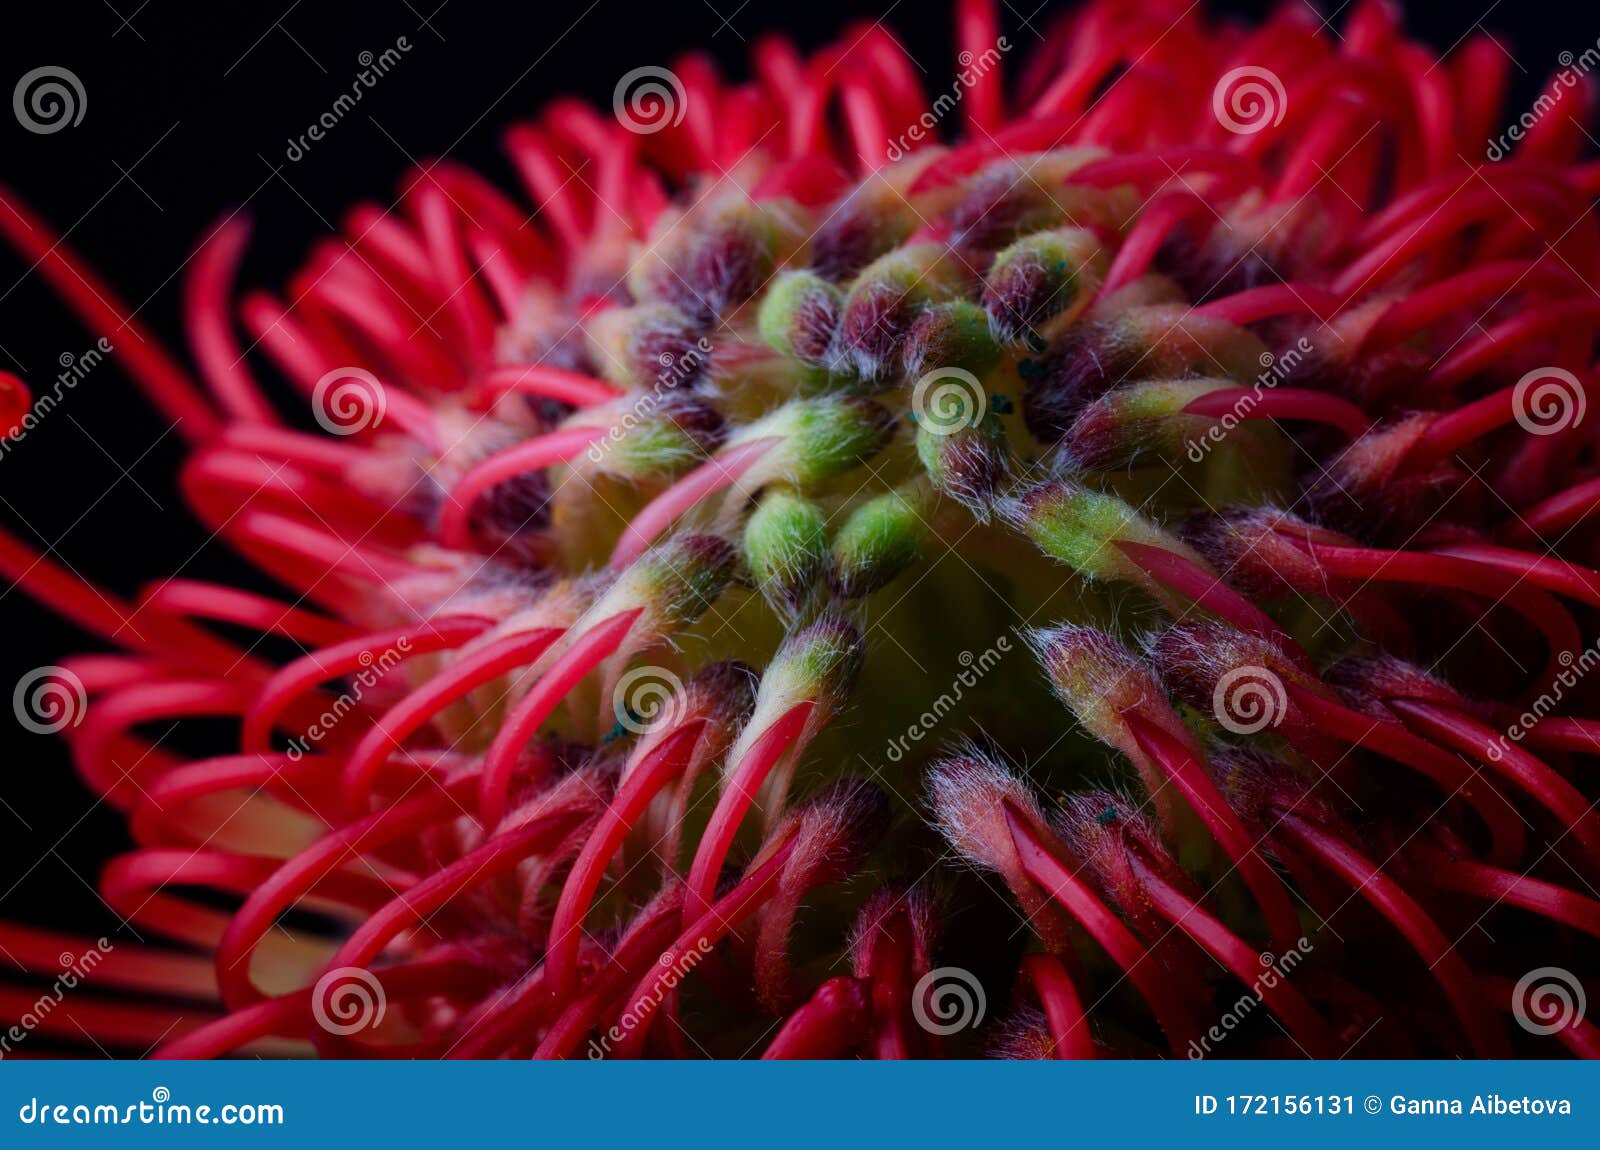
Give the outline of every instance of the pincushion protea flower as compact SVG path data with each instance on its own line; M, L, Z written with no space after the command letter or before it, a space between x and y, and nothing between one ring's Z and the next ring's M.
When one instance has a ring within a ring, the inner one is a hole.
M361 205L282 293L232 294L247 229L230 216L198 248L184 294L197 384L11 194L0 228L94 329L119 329L118 359L193 446L181 483L199 519L284 589L278 597L173 577L125 604L7 537L0 565L24 589L120 651L64 663L90 700L68 737L84 778L127 816L139 848L108 866L101 894L147 942L117 941L40 1036L185 1057L268 1050L394 1056L1476 1055L1600 1053L1580 1009L1548 1023L1529 974L1594 967L1600 848L1593 773L1600 723L1585 716L1600 583L1593 559L1600 480L1585 404L1596 350L1600 164L1582 161L1584 99L1560 100L1502 164L1474 160L1501 123L1508 60L1479 35L1442 60L1406 38L1391 7L1359 4L1337 37L1293 4L1258 28L1212 25L1186 4L1100 0L1064 15L1016 74L992 4L958 2L959 82L936 100L883 26L860 26L809 61L781 38L757 46L752 81L730 82L691 56L604 115L568 99L505 137L535 212L448 161L416 171L392 211ZM14 924L0 934L10 960L44 980L73 939ZM222 718L238 735L203 758L180 754L160 732ZM300 656L275 664L241 630L298 644ZM320 433L289 413L294 391L310 399Z

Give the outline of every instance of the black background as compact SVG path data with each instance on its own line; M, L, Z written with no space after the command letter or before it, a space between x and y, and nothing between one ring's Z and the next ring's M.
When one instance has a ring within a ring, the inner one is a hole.
M759 35L786 28L806 50L821 46L853 21L883 17L923 68L930 89L948 83L952 51L945 5L913 0L892 5L722 0L651 4L580 0L573 4L417 0L336 7L313 0L201 5L137 0L11 4L0 37L0 96L31 68L51 63L74 71L87 91L83 123L50 135L32 135L0 108L0 178L52 222L170 348L180 350L178 271L198 234L228 207L247 202L257 231L241 282L278 286L313 239L328 232L357 198L389 205L398 179L414 160L445 154L488 172L502 187L516 187L497 147L500 130L557 94L575 93L604 108L623 72L699 48L736 76ZM173 486L182 445L118 370L113 356L34 431L0 458L0 524L125 597L190 556L186 576L238 582L242 567L189 520ZM6 714L0 736L0 917L66 925L96 936L116 922L92 890L100 864L127 844L120 819L78 785L60 740L23 731ZM1524 108L1563 50L1581 54L1600 35L1600 18L1575 6L1467 0L1407 8L1411 30L1446 50L1479 24L1500 34L1517 64L1513 108ZM0 368L49 383L62 353L80 354L94 342L15 256L0 250ZM0 694L30 670L95 645L11 589L0 591ZM381 53L405 35L412 48L345 119L298 163L285 163L285 148L354 81L361 52ZM1058 6L1010 0L1002 6L1004 32L1025 52ZM1212 9L1259 16L1266 4L1229 3ZM1322 6L1342 26L1348 6Z

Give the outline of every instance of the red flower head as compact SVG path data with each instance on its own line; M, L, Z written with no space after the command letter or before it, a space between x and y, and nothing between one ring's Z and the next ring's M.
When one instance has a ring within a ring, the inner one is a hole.
M276 592L170 578L128 603L5 535L0 571L108 648L49 668L16 694L33 729L63 729L84 780L126 818L137 847L106 868L100 894L140 937L96 942L94 968L37 1039L136 1052L439 1056L1439 1055L1600 1053L1592 1024L1529 1025L1525 974L1554 967L1580 991L1600 937L1596 695L1600 463L1587 404L1600 325L1600 175L1579 95L1552 100L1512 149L1477 159L1505 118L1506 60L1480 35L1441 59L1406 36L1392 5L1358 3L1337 35L1295 4L1255 27L1213 23L1189 3L1091 0L1062 14L1035 50L1013 53L990 0L956 0L959 72L933 90L884 26L858 27L808 60L780 37L756 45L749 75L723 77L701 56L626 76L609 114L566 99L506 135L518 193L446 161L414 171L392 206L360 205L281 290L234 291L248 227L230 216L205 237L185 272L189 364L169 355L30 210L0 191L0 231L94 331L118 329L116 360L190 443L180 482L192 511ZM1 926L12 1004L75 944L28 926ZM38 415L23 381L0 374L0 425L24 436ZM1220 1038L1213 1022L1244 994L1264 1008Z

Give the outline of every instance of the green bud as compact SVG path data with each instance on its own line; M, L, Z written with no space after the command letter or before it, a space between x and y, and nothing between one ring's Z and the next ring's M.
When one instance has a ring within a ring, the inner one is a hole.
M966 507L981 519L987 519L991 502L1009 470L1009 449L1003 421L992 411L988 411L978 423L945 433L929 423L919 423L915 441L918 455L935 489Z
M769 602L783 610L792 611L801 606L827 564L827 539L825 518L818 505L785 488L775 487L767 490L747 521L743 539L745 559L758 588Z
M905 339L902 354L907 378L915 379L930 370L953 366L981 377L1000 360L1003 351L991 335L988 314L975 303L961 298L931 305L914 321Z
M830 579L833 590L842 598L858 598L866 596L890 583L917 559L927 530L916 495L894 491L875 497L858 507L848 517L833 543L833 568Z
M897 420L885 407L865 398L845 395L826 395L793 400L742 429L729 439L729 447L772 437L781 442L760 461L744 479L745 487L753 489L773 480L782 480L805 490L847 471L878 454L892 438Z
M827 358L844 299L843 291L812 272L791 270L780 273L765 294L758 311L758 328L764 343L782 354L811 363L821 363Z

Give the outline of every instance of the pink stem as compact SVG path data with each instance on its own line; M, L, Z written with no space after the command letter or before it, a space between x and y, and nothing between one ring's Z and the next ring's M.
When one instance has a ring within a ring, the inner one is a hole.
M564 633L559 628L542 628L506 635L475 650L456 661L392 707L368 731L349 756L342 773L341 788L346 809L353 813L362 811L367 804L372 782L382 764L396 751L403 749L405 741L449 704L458 701L476 689L539 658Z
M1055 956L1043 953L1030 953L1021 960L1021 974L1030 981L1044 1011L1051 1036L1053 1057L1058 1060L1091 1060L1097 1058L1097 1051L1081 999L1066 969Z
M1233 295L1209 302L1196 308L1195 314L1224 320L1239 326L1245 326L1269 318L1286 315L1309 315L1324 321L1338 312L1342 303L1340 297L1320 286L1309 283L1278 283L1241 291Z
M1200 763L1180 739L1135 714L1126 713L1122 716L1140 749L1161 767L1162 773L1177 786L1192 809L1210 831L1256 899L1267 922L1272 945L1280 953L1286 953L1300 937L1300 922L1285 887L1255 848L1252 838Z
M1230 415L1242 419L1270 419L1315 422L1332 426L1351 438L1358 438L1376 422L1353 403L1326 393L1300 388L1270 388L1232 387L1219 389L1198 397L1185 406L1184 413L1220 419Z
M485 826L494 826L504 813L510 785L521 752L541 724L555 711L567 694L595 668L619 649L644 608L634 608L620 613L593 625L572 644L507 715L485 755L480 784L479 810Z
M1128 859L1133 872L1154 909L1190 938L1247 987L1254 989L1288 1028L1294 1040L1312 1058L1337 1058L1339 1047L1329 1027L1299 991L1285 978L1277 978L1269 985L1262 977L1261 957L1227 927L1145 863L1134 849L1128 850Z
M563 1000L571 996L578 980L577 961L585 918L607 867L630 830L657 794L685 770L706 725L703 720L686 724L662 738L626 776L569 873L548 930L545 957L545 977L552 995Z
M495 367L488 372L482 383L483 400L491 402L510 392L546 398L580 408L596 406L615 400L624 393L610 384L580 373L534 364L518 364Z
M1278 830L1317 858L1352 887L1353 891L1393 924L1419 955L1441 987L1463 1025L1474 1052L1480 1058L1504 1058L1509 1052L1504 1029L1486 1012L1474 976L1455 949L1427 914L1403 889L1348 843L1292 813L1283 813Z
M619 539L608 563L614 570L630 564L682 515L703 499L734 484L781 441L777 436L755 440L729 449L696 468L656 497L632 519Z
M1491 857L1506 866L1522 856L1526 839L1520 816L1489 780L1481 777L1454 755L1415 735L1395 720L1364 715L1313 692L1290 685L1288 692L1291 700L1321 733L1344 743L1370 750L1414 769L1436 783L1450 797L1460 796L1482 819L1491 832Z
M194 258L184 285L185 326L196 364L219 405L235 420L273 425L280 422L244 362L244 354L233 334L230 303L235 275L249 241L250 228L246 219L234 214L220 222L201 245Z
M512 478L572 459L608 431L603 427L578 427L553 432L528 440L486 458L464 473L447 495L441 511L440 540L444 546L459 550L470 547L470 516L476 502L483 493Z
M839 975L823 983L808 1002L792 1013L761 1056L762 1060L811 1060L843 1058L861 1044L870 1012L870 1000L862 981L847 975Z
M740 825L761 787L790 747L801 735L816 705L815 700L806 700L792 707L765 729L726 776L721 795L702 835L688 875L685 899L685 918L689 919L701 914L711 903L717 882Z
M1178 982L1174 981L1125 925L1046 845L1026 820L1007 807L1007 821L1024 870L1057 903L1082 924L1148 1001L1174 1053L1181 1055L1191 1040L1197 1039L1201 1031Z

